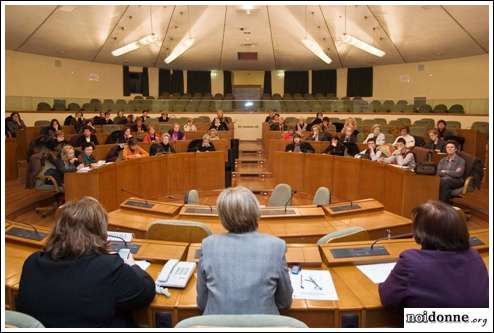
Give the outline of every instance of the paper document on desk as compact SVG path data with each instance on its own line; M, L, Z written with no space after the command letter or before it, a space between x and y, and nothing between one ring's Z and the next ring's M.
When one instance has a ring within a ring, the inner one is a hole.
M145 260L136 260L135 263L138 266L143 270L146 271L149 266L150 266L150 262L149 262Z
M292 274L290 271L290 277L293 290L293 298L296 299L321 300L330 300L335 301L339 299L330 272L325 270L303 270L296 274Z
M361 265L357 265L356 267L374 283L377 284L384 282L387 278L395 266L395 262L390 263L373 264Z

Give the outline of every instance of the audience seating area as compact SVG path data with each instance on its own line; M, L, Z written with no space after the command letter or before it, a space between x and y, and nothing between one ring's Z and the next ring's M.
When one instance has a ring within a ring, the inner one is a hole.
M157 97L149 96L135 96L133 100L127 101L123 99L102 99L93 98L88 102L81 105L74 103L68 103L63 99L55 99L52 106L45 102L38 103L37 111L48 111L52 110L59 111L121 111L126 112L147 110L157 112L163 111L174 112L207 112L221 110L225 111L242 110L259 110L267 111L274 110L280 112L323 112L330 113L334 112L347 113L442 113L465 114L464 106L460 104L454 104L448 107L444 104L431 105L427 104L410 104L405 100L376 100L368 101L358 97L344 97L340 99L332 95L312 94L275 94L263 94L260 100L255 100L247 107L244 101L235 100L233 94L217 94L213 95L196 93L197 94L168 94Z

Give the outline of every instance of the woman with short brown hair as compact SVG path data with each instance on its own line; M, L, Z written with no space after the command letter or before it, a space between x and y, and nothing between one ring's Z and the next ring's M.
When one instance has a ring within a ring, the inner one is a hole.
M89 197L85 197L80 200L66 203L62 208L60 215L43 251L34 252L24 263L19 288L19 293L16 303L16 309L37 318L46 327L125 327L134 326L130 311L146 306L154 299L155 287L153 279L134 262L131 253L125 262L119 255L109 253L107 238L107 213L96 199Z

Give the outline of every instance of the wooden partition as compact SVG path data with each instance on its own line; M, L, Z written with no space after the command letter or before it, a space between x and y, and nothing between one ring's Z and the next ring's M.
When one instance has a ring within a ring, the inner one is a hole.
M6 138L5 141L5 180L13 180L17 179L18 174L17 169L16 158L16 154L17 146L15 138Z
M65 174L65 192L66 200L76 200L86 195L92 196L99 200L108 211L117 209L120 203L129 197L136 196L148 199L157 199L168 194L179 193L192 189L204 190L221 189L225 187L224 157L223 152L207 152L205 153L182 153L162 155L146 158L111 163L86 173L71 173Z
M368 198L374 198L383 203L385 209L392 212L409 218L412 209L430 199L437 200L439 192L439 176L432 176L418 175L410 170L367 160L336 156L316 154L273 152L273 175L276 183L287 183L295 190L310 193L314 193L319 186L327 186L331 191L332 195L343 201L347 201Z

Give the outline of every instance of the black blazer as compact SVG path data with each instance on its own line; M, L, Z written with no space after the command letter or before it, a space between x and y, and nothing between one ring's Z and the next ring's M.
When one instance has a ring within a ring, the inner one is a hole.
M300 144L300 148L301 152L306 153L314 153L315 151L315 150L310 143L306 142L301 142ZM287 152L290 151L294 152L295 144L293 143L286 145L285 151Z
M85 135L81 135L77 140L75 147L81 147L85 145L86 144L86 140L84 136ZM97 138L96 135L92 134L91 134L90 138L90 142L94 144L94 145L98 145L99 143Z
M153 279L144 271L137 266L129 266L117 255L90 255L77 258L54 261L45 252L36 252L25 261L22 272L16 304L16 310L26 313L36 318L46 327L124 327L133 326L131 311L147 306L153 299L155 295L155 285Z
M322 152L325 154L335 155L340 156L344 156L345 148L344 144L338 143L339 144L335 147L334 148L331 144Z

